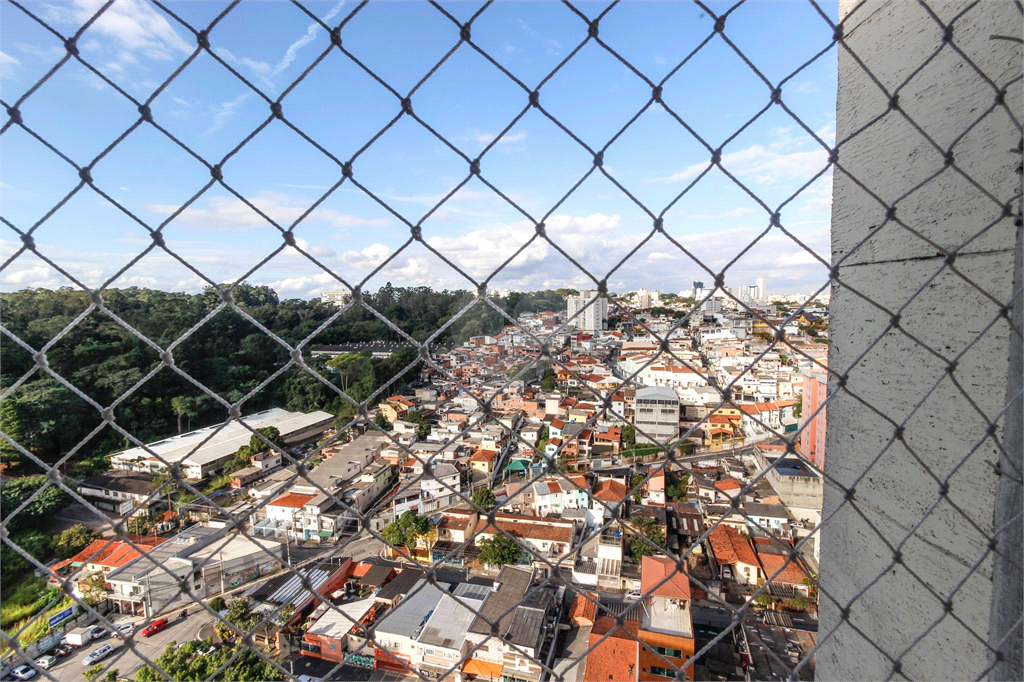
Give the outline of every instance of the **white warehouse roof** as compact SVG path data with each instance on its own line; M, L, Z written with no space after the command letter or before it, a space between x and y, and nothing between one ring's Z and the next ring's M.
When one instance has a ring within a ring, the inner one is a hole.
M232 455L241 447L247 445L253 434L236 420L218 431L219 425L207 427L148 444L148 448L170 463L185 461L199 465ZM322 424L325 428L333 422L333 415L323 411L308 413L290 412L281 408L273 408L241 418L253 429L275 426L284 439L288 440L289 436ZM152 459L152 455L140 446L111 455L112 461L123 461L137 458Z

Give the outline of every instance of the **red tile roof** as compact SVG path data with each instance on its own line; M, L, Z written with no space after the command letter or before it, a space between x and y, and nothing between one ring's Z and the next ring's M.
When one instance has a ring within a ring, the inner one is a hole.
M729 491L738 490L742 487L734 478L725 478L714 483L716 488L722 491Z
M649 593L658 596L691 600L691 594L689 577L685 573L679 572L674 561L666 557L644 556L641 565L641 591L645 594Z
M495 514L495 522L498 528L490 525L485 517L480 519L475 530L476 534L497 534L499 529L515 537L568 544L572 542L573 534L572 524L557 524L550 522L538 523L533 519L529 519L514 515L504 514Z
M315 495L295 493L287 493L270 502L269 506L297 508L301 508L307 503L315 497Z
M628 490L626 485L616 480L602 480L597 483L594 493L594 497L608 503L618 503L625 500Z
M596 613L596 604L598 597L597 593L586 592L593 599L589 599L582 593L578 594L571 605L569 613L569 621L578 626L582 624L593 624Z
M806 575L798 565L797 560L793 560L783 568L783 565L789 557L785 555L781 555L764 552L758 552L758 556L764 569L766 576L770 577L781 568L783 569L780 574L772 578L772 582L783 584L798 585L802 585Z
M588 646L593 648L585 658L585 666L584 679L590 682L635 682L638 678L639 642L616 624L613 618L603 616L597 618L590 635ZM624 627L635 636L638 631L638 622L625 620ZM608 637L602 640L606 633L611 633Z
M757 558L742 532L735 530L723 525L719 525L711 532L709 539L715 558L720 565L741 563L758 566Z

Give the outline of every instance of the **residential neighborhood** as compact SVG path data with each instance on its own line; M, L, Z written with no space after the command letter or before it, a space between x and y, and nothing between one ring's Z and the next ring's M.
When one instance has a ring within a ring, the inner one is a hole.
M407 392L380 395L368 423L276 408L243 417L248 426L207 427L113 454L109 471L81 482L78 491L89 503L124 521L132 539L100 539L50 568L114 620L144 623L202 601L264 615L257 634L265 652L321 675L336 665L364 680L416 673L439 679L540 682L555 672L572 681L766 679L802 661L817 639L817 576L823 488L825 345L824 311L791 319L784 304L769 303L750 287L743 307L727 295L712 296L694 284L703 301L646 290L595 305L593 292L567 296L566 309L523 314L500 333L438 350ZM312 348L329 363L348 353L397 353L395 346ZM217 631L209 614L197 613L203 634ZM183 480L166 487L170 465L178 465ZM733 609L749 603L738 627L730 627ZM799 669L799 679L813 679L813 659Z

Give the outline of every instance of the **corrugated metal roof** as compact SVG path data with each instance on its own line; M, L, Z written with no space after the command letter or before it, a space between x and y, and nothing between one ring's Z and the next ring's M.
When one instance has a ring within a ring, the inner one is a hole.
M417 636L429 613L434 610L444 593L439 589L425 580L420 580L413 589L411 594L403 599L394 609L378 622L376 631L384 633L406 636L412 638Z

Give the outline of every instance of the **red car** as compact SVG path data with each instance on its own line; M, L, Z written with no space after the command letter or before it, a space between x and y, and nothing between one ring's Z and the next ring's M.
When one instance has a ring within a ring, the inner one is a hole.
M142 636L147 637L160 631L166 628L169 624L166 619L158 619L142 630Z

